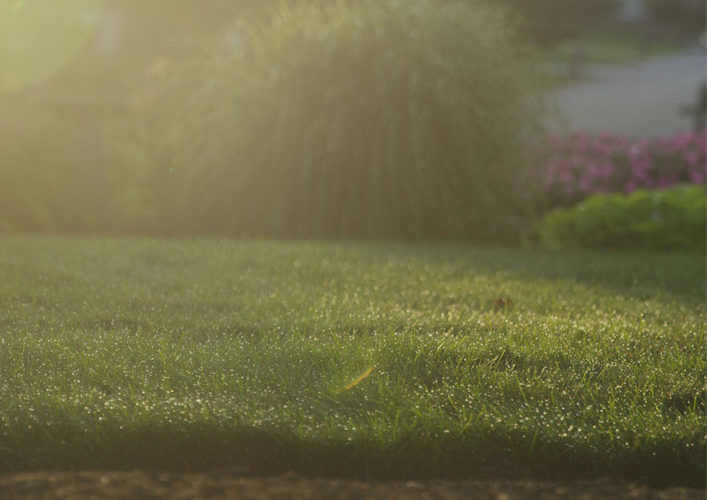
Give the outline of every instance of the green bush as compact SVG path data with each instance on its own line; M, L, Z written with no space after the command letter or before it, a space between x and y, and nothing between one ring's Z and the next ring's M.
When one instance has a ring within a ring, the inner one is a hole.
M525 210L511 186L523 176L523 149L537 122L532 59L515 42L506 18L498 11L476 4L418 0L365 1L282 7L268 28L249 31L250 49L241 57L222 62L205 77L205 86L189 101L188 112L177 122L178 136L189 136L180 153L183 163L178 172L188 189L177 217L189 232L285 237L406 238L451 238L498 241L518 238Z
M533 241L547 247L565 248L571 247L631 249L674 249L704 251L706 246L707 210L707 200L704 187L683 185L665 190L638 190L628 195L595 195L568 209L558 209L548 214L534 229L529 238Z

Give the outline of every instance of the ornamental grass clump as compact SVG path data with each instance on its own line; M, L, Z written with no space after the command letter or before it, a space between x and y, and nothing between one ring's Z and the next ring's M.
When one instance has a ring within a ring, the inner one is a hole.
M267 27L254 30L242 25L249 44L240 56L219 62L191 102L187 118L198 133L192 136L193 155L184 154L190 190L183 221L210 233L254 236L348 238L444 238L492 241L515 239L523 225L524 208L510 186L524 174L523 150L538 124L532 62L514 39L511 26L500 11L469 2L439 2L431 0L364 1L284 5Z
M540 175L550 206L569 206L593 194L606 193L630 193L639 188L662 189L681 183L694 184L704 186L707 163L707 142L704 133L683 133L670 137L634 140L621 136L609 134L592 135L582 132L565 137L551 136L546 142L544 169Z

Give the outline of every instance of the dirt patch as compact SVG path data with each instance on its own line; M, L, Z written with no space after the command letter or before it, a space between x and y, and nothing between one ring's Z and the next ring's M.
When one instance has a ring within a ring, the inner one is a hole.
M124 472L99 471L28 473L0 476L0 497L4 500L27 499L114 499L121 498L138 500L162 498L185 499L220 499L235 498L245 500L298 500L302 499L353 500L393 499L400 500L445 500L474 499L485 500L574 499L594 500L611 498L632 499L688 500L705 498L705 491L677 488L658 490L638 485L607 480L558 483L527 481L460 481L402 482L356 481L325 478L305 478L293 475L270 477L245 477L236 470L194 474L163 473L142 471Z

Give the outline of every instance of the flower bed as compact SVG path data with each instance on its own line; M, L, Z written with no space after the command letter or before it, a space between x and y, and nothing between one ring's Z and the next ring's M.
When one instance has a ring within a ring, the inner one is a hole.
M633 140L623 136L606 134L575 133L566 137L550 135L543 151L543 170L540 175L543 191L547 196L552 207L572 205L591 195L601 193L629 193L640 188L662 189L681 183L704 185L707 160L707 141L704 134L691 132L652 140L645 139Z

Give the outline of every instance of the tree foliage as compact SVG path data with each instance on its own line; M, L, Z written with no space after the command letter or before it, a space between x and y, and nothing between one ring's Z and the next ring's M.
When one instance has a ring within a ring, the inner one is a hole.
M550 46L567 39L577 37L606 20L617 10L617 0L500 0L493 1L507 7L520 19L525 35L542 46Z

